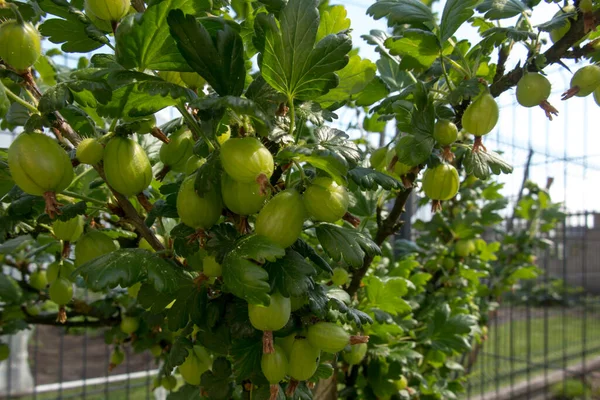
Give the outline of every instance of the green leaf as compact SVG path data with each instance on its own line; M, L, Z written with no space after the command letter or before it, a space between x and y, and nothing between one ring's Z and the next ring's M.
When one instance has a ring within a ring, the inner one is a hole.
M231 252L226 255L223 261L223 279L229 291L238 297L242 298L252 304L263 304L268 305L270 301L270 286L268 282L269 276L266 270L256 263L262 264L267 260L272 262L285 255L285 250L264 237L255 235L250 235L239 240Z
M201 378L201 385L206 392L207 397L211 399L220 400L230 399L234 389L234 384L231 378L232 373L231 364L225 357L218 357L213 363L211 370L204 372Z
M61 207L60 208L61 214L57 215L55 218L61 221L67 221L80 215L84 215L87 210L87 205L85 201L81 201L76 203L71 204L67 204ZM45 214L38 218L38 223L42 223L51 224L53 222L47 214Z
M186 60L178 50L175 41L170 35L167 17L171 10L178 9L187 14L195 14L196 2L192 0L164 0L151 3L143 14L136 14L128 16L120 23L116 33L116 49L115 53L117 61L124 67L128 69L170 71L192 71Z
M186 384L182 386L176 391L171 391L167 396L167 400L196 400L200 398L201 394L201 387Z
M230 96L225 96L221 97L200 98L190 103L191 106L197 108L201 111L209 111L214 114L216 111L227 110L232 110L238 116L250 116L253 120L266 126L270 126L270 119L257 104L252 100L245 98Z
M377 245L366 235L359 231L331 224L320 224L316 229L316 234L318 239L326 253L335 261L343 261L354 268L358 268L363 265L363 260L366 254L373 255L378 255L382 252Z
M222 24L222 29L217 32L216 39L212 38L206 27L198 22L192 15L186 15L180 10L171 10L167 18L171 33L177 43L177 47L182 55L193 70L203 77L219 95L224 96L228 95L237 96L241 95L244 88L246 73L244 61L244 49L242 39L238 33L227 24Z
M300 162L306 162L323 171L330 175L338 184L345 184L345 176L348 171L347 161L335 152L315 146L307 145L309 146L290 146L283 149L277 154L277 159L281 161L290 160L294 160Z
M327 273L332 274L333 270L327 261L320 256L310 244L300 238L289 248L297 252L304 257L307 258L315 264L318 268Z
M364 281L367 297L367 303L369 307L378 309L393 315L405 314L411 311L411 307L402 297L408 293L409 286L414 287L413 283L401 277L392 277L384 280L376 276L372 276L365 277Z
M288 249L285 256L278 259L274 262L267 263L264 267L268 274L272 290L276 290L286 297L300 297L313 288L313 283L311 276L316 275L316 270L300 254L293 250Z
M316 40L318 42L328 35L341 33L351 28L351 22L349 18L347 18L347 11L343 5L336 5L327 10L323 11L321 14Z
M376 62L381 78L391 91L396 91L401 90L412 84L408 74L400 66L398 62L388 57L382 57Z
M352 96L361 92L374 78L377 68L374 63L367 59L362 59L357 55L353 55L346 66L337 73L339 80L339 85L324 95L315 100L320 103L325 107L334 103L339 103L347 101Z
M258 61L263 77L271 86L291 99L310 100L326 93L338 85L338 79L334 72L346 67L348 60L347 54L352 48L350 37L345 34L334 34L326 36L320 41L316 41L320 19L315 0L290 0L279 16L279 25L274 16L262 13L257 16L255 22L256 39L255 44L261 53Z
M232 251L234 252L240 257L253 260L261 264L267 261L273 262L278 258L285 256L285 250L265 237L256 235L248 235L239 240Z
M429 23L433 24L435 19L431 9L420 0L381 0L370 6L367 10L367 14L371 16L376 20L387 17L389 26L406 24Z
M375 190L379 187L389 190L401 189L404 187L402 183L390 175L369 168L357 167L348 172L349 177L358 185L362 188L368 190Z
M494 20L514 17L524 12L529 14L531 10L522 0L486 0L477 7L477 11L485 14L485 18Z
M69 15L67 19L59 19L55 18L47 19L39 26L40 33L53 43L58 44L62 44L61 49L66 52L73 52L86 53L97 49L110 42L107 38L100 34L92 34L95 30L90 31L89 27L94 28L93 25L89 25L81 21L73 15Z
M59 111L76 101L82 106L96 108L99 103L106 104L111 100L112 94L112 89L106 82L102 81L77 80L73 81L62 82L48 89L42 96L39 102L38 109L43 113L49 113L55 111Z
M213 152L207 159L205 163L200 167L196 173L194 187L199 196L202 197L207 193L214 191L219 190L222 170L220 161L219 152Z
M342 156L349 164L356 164L360 162L361 158L361 154L358 147L349 137L346 133L338 129L326 126L320 126L313 132L318 144L317 148L324 148Z
M36 62L33 67L38 74L45 85L52 86L56 85L57 81L56 80L57 71L55 66L51 59L45 55L41 55Z
M309 380L309 382L317 383L322 379L327 379L332 376L334 371L333 367L329 364L324 363L320 363L316 371L313 375Z
M385 46L389 48L391 54L401 56L403 64L410 61L412 66L416 62L420 66L426 69L430 67L439 57L441 51L437 36L430 32L422 30L410 29L403 32L401 37L388 38L385 42ZM443 53L448 54L452 52L452 47L448 47Z
M11 239L10 239L1 244L0 245L0 254L13 254L18 252L22 250L27 246L33 243L33 238L29 235L24 235Z
M389 94L389 90L387 86L383 81L382 78L377 76L361 91L355 101L356 105L362 107L371 105L383 99Z
M318 318L325 318L327 314L328 310L328 306L330 299L327 295L327 292L324 285L320 284L316 284L314 289L308 292L308 304L311 312L315 314Z
M560 12L555 15L551 20L541 24L535 26L540 30L548 32L564 27L568 23L570 18L576 17L577 14L574 12Z
M418 135L408 135L401 137L397 145L398 153L398 161L409 166L416 166L423 163L428 159L435 145L435 141L432 136Z
M193 345L190 339L188 339L186 334L182 334L176 338L165 362L163 368L164 370L169 372L179 365L183 364L185 360L188 356L190 351L192 351Z
M146 280L158 291L173 292L177 291L182 283L190 279L186 274L169 262L155 254L142 249L120 249L94 259L84 264L77 269L73 275L82 275L89 288L95 291L102 291L119 286L124 287L129 287L138 282Z
M167 107L178 105L182 101L191 101L197 96L191 91L178 85L160 80L151 80L148 81L132 83L121 87L113 92L111 101L104 105L99 107L98 111L100 115L114 118L137 118L151 115Z
M373 322L372 318L364 312L348 306L338 299L330 296L329 305L332 310L337 310L345 315L346 322L352 323L356 325L359 329L362 328L363 324L372 324Z
M466 173L470 175L473 175L480 179L484 180L488 178L493 174L498 176L502 173L509 174L513 172L513 167L509 164L498 154L492 151L478 151L476 152L468 151L463 161Z
M447 303L436 310L432 320L427 324L428 330L422 335L430 340L433 348L449 354L453 352L464 352L469 350L471 346L466 336L477 323L476 317L472 315L458 314L450 317L450 308Z
M453 36L463 23L467 21L474 13L474 8L481 0L448 0L445 5L442 15L439 32L440 43L444 43Z
M245 339L234 341L231 351L231 356L233 359L233 372L237 383L240 383L247 379L251 379L255 384L257 378L265 379L261 372L262 344L262 335L249 339Z
M17 282L13 278L9 276L4 274L0 274L0 298L3 302L11 304L14 303L19 303L22 295L22 291Z
M169 330L174 332L187 326L190 321L196 325L201 325L206 316L206 308L208 300L206 287L199 290L197 286L190 282L189 286L181 286L177 292L177 296L173 305L167 312L167 319Z

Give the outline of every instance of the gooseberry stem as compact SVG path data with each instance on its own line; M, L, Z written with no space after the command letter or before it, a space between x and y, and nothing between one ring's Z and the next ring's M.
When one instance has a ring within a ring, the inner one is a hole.
M294 135L295 123L295 108L293 98L289 97L288 99L289 107L289 116L290 120L289 131L290 135ZM299 130L295 136L295 143L298 143L299 139Z
M29 103L20 97L18 96L7 87L5 85L4 89L8 97L14 102L19 104L35 114L39 114L39 112L35 106Z
M85 195L65 190L61 194L65 196L73 198L83 200L103 207L107 204L99 200L89 197Z
M197 122L190 113L186 110L184 106L180 105L176 105L179 112L180 112L186 123L190 129L196 137L202 137L212 153L215 149L215 146L210 140L204 133L200 127Z

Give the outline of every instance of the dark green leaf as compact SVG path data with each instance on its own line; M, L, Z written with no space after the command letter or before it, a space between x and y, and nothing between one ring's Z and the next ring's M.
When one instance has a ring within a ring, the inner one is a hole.
M53 18L45 20L40 26L39 30L42 35L48 37L51 42L57 44L62 44L61 49L66 52L73 52L86 53L99 48L108 43L108 39L102 35L93 35L93 31L89 31L86 29L89 25L82 22L77 18L73 16L69 16L68 20Z
M178 50L175 40L171 37L167 20L167 16L171 10L178 9L187 14L195 14L196 2L192 0L163 0L158 2L151 3L144 13L131 15L121 21L116 33L116 58L121 65L128 69L170 71L192 71L185 59Z
M340 184L345 184L345 176L348 170L348 166L346 160L336 152L321 148L317 145L308 145L303 147L297 146L290 146L283 149L277 154L277 159L282 161L289 160L295 160L299 162L306 162L319 169L327 173Z
M341 301L335 298L330 298L329 304L331 307L331 309L337 310L344 314L345 314L347 321L356 325L360 329L363 324L372 324L373 322L372 318L364 312L348 306Z
M212 369L204 373L201 378L201 384L203 388L207 393L208 398L218 400L230 399L234 389L234 384L231 379L232 371L231 364L225 357L219 357L213 362Z
M183 334L178 336L173 343L173 345L163 366L164 370L169 372L178 366L182 364L188 356L193 347L193 343Z
M239 97L229 96L220 97L200 98L189 104L197 108L201 111L209 110L213 112L216 110L225 109L231 110L239 116L249 116L256 121L268 126L270 125L270 119L253 100Z
M243 42L239 34L231 28L228 24L224 24L216 36L215 42L205 26L201 24L191 15L186 15L180 10L171 10L167 18L172 36L176 40L178 49L189 65L206 80L219 95L224 96L228 95L237 96L242 94L244 87L246 72L244 61L244 53Z
M326 260L321 257L314 249L314 248L302 239L298 239L291 247L291 249L297 252L314 263L318 268L325 272L332 274L333 270Z
M543 31L549 32L553 30L559 29L563 27L568 23L570 18L574 18L577 14L574 12L566 13L568 12L560 12L555 15L551 20L537 26L535 27Z
M200 387L186 384L174 392L170 392L167 396L167 400L195 400L199 399L201 395L201 391Z
M431 154L435 145L435 141L432 136L418 135L406 135L401 138L397 146L398 152L398 161L409 166L416 166L425 162Z
M256 378L261 376L263 381L265 380L261 373L262 343L262 336L257 336L252 339L248 339L238 340L234 342L231 351L231 356L233 359L233 372L237 383L240 383L247 379L252 379L252 381L256 383Z
M17 282L13 278L9 276L4 274L0 274L0 298L4 303L15 304L20 302L22 291Z
M444 43L453 36L463 23L467 21L474 13L474 8L481 0L448 0L445 4L441 20L439 32L440 43Z
M402 183L390 175L369 168L357 167L350 170L348 174L353 181L362 188L368 190L375 190L379 187L389 190L402 189L403 187Z
M87 210L87 206L85 201L81 201L73 204L68 204L60 208L61 214L56 215L56 219L63 221L67 221L80 215L84 215ZM43 214L38 220L39 223L51 224L53 222L47 214Z
M327 315L328 309L328 305L329 299L326 293L326 290L324 286L320 284L316 284L314 289L308 292L308 302L311 312L315 314L318 318L323 318Z
M213 152L207 159L207 161L197 170L195 177L194 187L199 196L202 197L207 193L219 190L222 172L219 152Z
M300 254L293 250L288 249L285 256L276 260L277 261L267 263L264 267L268 274L270 284L272 289L280 292L283 296L288 297L294 296L297 297L301 296L313 289L313 283L311 276L316 275L316 270Z
M366 13L376 19L387 17L389 26L406 24L425 23L434 23L435 19L430 8L419 0L381 0L370 6Z
M343 260L349 265L355 268L362 266L363 260L366 254L373 255L377 255L382 252L377 245L366 235L359 231L331 224L320 224L316 229L317 238L325 251L333 260L338 261Z
M178 290L176 300L172 307L167 311L167 319L169 330L174 332L187 326L190 321L196 325L201 325L206 314L206 308L208 299L207 294L207 290L204 286L200 291L198 287L190 282L189 286L181 286Z
M209 238L206 243L205 248L206 250L215 255L217 262L222 263L225 256L227 254L232 250L239 235L235 228L229 224L221 224L212 228L209 232Z
M349 37L345 34L328 35L316 44L316 40L320 18L315 0L290 0L281 13L279 25L273 15L259 14L255 21L256 38L255 45L260 50L259 65L264 79L273 87L291 99L310 100L324 94L338 85L338 79L334 72L345 67L348 62L347 54L351 49L351 42Z
M80 266L74 274L83 276L89 288L95 291L102 291L118 286L129 287L138 282L145 280L152 284L157 291L174 292L178 290L182 283L191 279L179 269L169 262L155 254L142 249L120 249L94 259Z

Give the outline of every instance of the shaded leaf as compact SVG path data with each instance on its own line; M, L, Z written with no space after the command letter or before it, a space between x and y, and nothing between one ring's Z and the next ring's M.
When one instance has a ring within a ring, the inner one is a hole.
M497 175L503 173L507 174L512 173L513 167L509 164L498 154L492 151L482 151L474 152L468 150L463 162L467 174L475 176L480 179L488 179L492 174Z
M167 18L171 33L176 42L180 52L187 62L198 74L204 78L219 95L224 96L229 95L238 96L242 94L244 87L246 72L244 61L244 51L242 37L227 24L223 24L216 36L216 41L212 38L208 30L191 15L186 15L180 10L171 10Z
M318 268L327 273L332 274L333 270L327 261L320 256L310 244L300 238L291 246L291 249L297 252L314 263Z
M355 268L362 266L363 260L366 254L373 255L377 255L382 252L377 245L366 235L359 231L331 224L320 224L316 229L317 237L326 253L335 261L344 261L349 265Z
M434 23L435 19L431 9L420 0L381 0L370 6L367 10L367 14L377 20L382 18L387 17L389 26L396 25L422 23Z
M358 185L362 188L368 190L375 190L379 187L389 190L402 189L403 187L402 183L390 175L369 168L361 167L352 168L348 173L349 177Z
M95 291L101 291L119 286L124 287L129 287L138 282L146 280L158 291L173 292L178 290L182 283L190 279L186 274L169 262L155 254L142 249L120 249L94 259L84 264L77 269L73 275L82 275L89 288Z
M230 399L234 389L234 384L231 379L232 371L231 364L225 357L218 357L213 363L211 370L204 372L201 378L201 384L203 388L207 393L208 398L218 400Z
M277 259L276 261L267 263L264 267L268 274L272 290L279 291L284 297L300 297L313 288L313 283L311 276L316 275L316 270L300 254L293 250L287 249L284 257Z

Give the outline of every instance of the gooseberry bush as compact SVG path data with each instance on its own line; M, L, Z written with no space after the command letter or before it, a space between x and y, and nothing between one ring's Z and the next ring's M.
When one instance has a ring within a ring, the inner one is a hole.
M315 0L85 0L40 0L0 2L0 127L18 134L8 149L0 151L0 255L5 271L0 276L0 334L7 335L39 324L105 329L106 342L112 346L111 369L124 361L124 346L152 353L161 369L153 384L170 391L169 399L457 398L485 335L485 324L504 293L521 280L537 277L534 252L548 244L541 238L561 216L544 189L529 183L511 221L527 221L528 231L500 228L508 204L492 176L513 171L500 155L485 146L483 137L495 129L500 115L496 97L516 86L516 100L525 107L540 106L549 117L556 117L545 67L573 58L584 61L563 97L599 95L600 68L595 65L598 12L593 2L447 0L435 14L429 3L416 0L380 0L366 10L370 17L387 20L390 32L374 31L362 38L377 49L378 61L360 58L345 7ZM417 221L418 241L394 240L405 205L416 191L436 212L430 221ZM350 138L335 121L341 108L355 108L363 131L383 134L392 124L396 132L377 148L363 138ZM557 7L554 19L533 27L529 18L538 8ZM472 43L455 35L467 23L477 28L480 37ZM74 67L59 64L59 54L85 53ZM517 44L529 50L524 60L512 55ZM42 51L41 38L60 47ZM0 359L8 358L8 346L0 344ZM169 111L176 118L163 122Z

